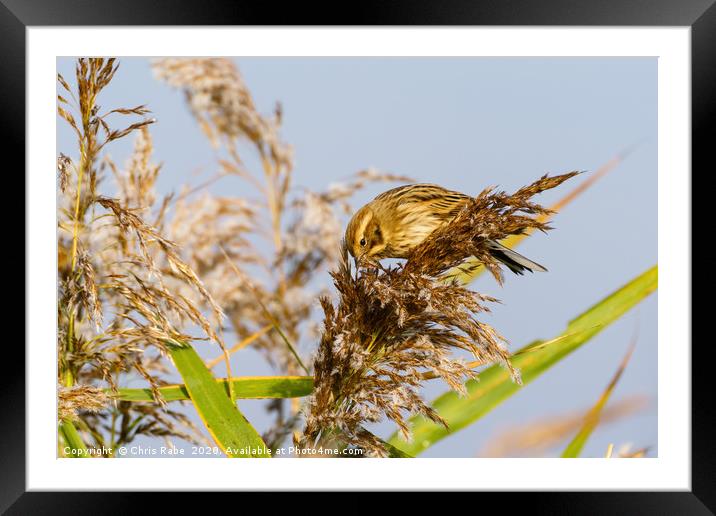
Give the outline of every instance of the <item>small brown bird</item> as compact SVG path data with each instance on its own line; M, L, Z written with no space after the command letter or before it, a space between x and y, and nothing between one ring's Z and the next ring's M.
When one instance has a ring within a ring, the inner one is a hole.
M345 238L350 252L357 262L376 261L385 258L405 258L411 249L423 242L434 230L452 221L471 198L470 196L432 184L413 184L399 187L384 192L356 212L347 226ZM545 272L546 268L495 241L489 241L490 252L493 257L505 265L516 274L523 274L525 270Z

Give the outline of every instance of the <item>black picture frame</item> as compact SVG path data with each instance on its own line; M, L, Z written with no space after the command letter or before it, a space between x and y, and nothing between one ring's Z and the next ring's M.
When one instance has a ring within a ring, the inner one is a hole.
M287 3L279 8L271 2L198 0L125 0L118 2L103 0L0 0L0 58L4 71L0 79L1 143L8 153L21 158L13 170L19 170L24 162L25 132L25 31L28 26L137 25L439 25L462 26L482 25L625 26L691 26L692 64L692 168L705 169L713 143L708 136L716 111L716 8L713 0L458 0L434 2L427 0L373 1L329 6L318 3ZM509 509L516 510L523 504L531 514L713 514L716 510L716 444L714 422L715 406L707 380L711 374L706 341L692 347L692 488L691 492L510 493ZM16 343L7 343L5 350L14 353L11 368L3 370L0 403L3 413L0 444L0 510L12 514L90 514L125 513L147 506L133 495L121 493L25 493L25 350ZM186 494L177 494L163 501L163 512L172 511L172 505L186 504ZM480 494L480 505L486 504L488 494ZM686 346L690 343L669 343Z

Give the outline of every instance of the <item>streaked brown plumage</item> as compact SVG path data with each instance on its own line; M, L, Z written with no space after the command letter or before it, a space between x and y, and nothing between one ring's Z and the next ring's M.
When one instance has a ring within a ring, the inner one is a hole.
M374 261L386 258L406 258L411 249L424 241L434 230L451 222L470 200L470 196L432 184L411 184L389 190L381 194L356 212L347 226L345 238L352 256L358 261ZM495 241L490 241L490 252L493 257L518 274L523 274L524 270L535 271L547 271L544 267L509 249Z

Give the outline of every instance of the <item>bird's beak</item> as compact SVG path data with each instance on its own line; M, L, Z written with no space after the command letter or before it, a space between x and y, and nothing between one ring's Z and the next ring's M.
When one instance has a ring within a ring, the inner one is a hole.
M358 268L366 266L372 263L372 259L368 256L367 255L367 251L363 252L357 256L355 258L356 269L358 270Z
M376 267L379 261L373 257L368 255L366 251L357 257L356 262L356 267Z

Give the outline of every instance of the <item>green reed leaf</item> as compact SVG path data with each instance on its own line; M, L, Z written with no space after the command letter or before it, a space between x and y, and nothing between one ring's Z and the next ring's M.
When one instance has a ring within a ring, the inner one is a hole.
M562 359L580 347L657 289L658 267L654 266L571 321L563 334L564 338L555 338L549 345L541 346L542 341L535 341L524 348L534 348L528 353L516 353L511 361L521 372L523 385L526 385ZM435 399L432 405L448 423L449 430L420 416L413 417L410 422L413 436L412 442L406 442L396 434L387 441L410 455L417 455L439 441L472 424L518 391L521 387L513 382L508 371L500 365L494 365L480 373L480 382L472 380L466 383L467 395L462 397L452 390Z
M231 381L234 397L238 399L293 398L308 396L313 390L313 378L309 376L262 376L250 377L244 377L232 378ZM155 402L150 388L119 388L116 394L118 400L133 402ZM159 391L166 402L190 399L189 392L184 384L160 387ZM223 378L214 380L219 384L223 386L228 395L228 381Z
M191 345L174 343L169 345L170 355L185 384L186 390L198 413L215 442L230 457L270 457L270 454L259 434L243 415L228 395L225 387L218 383L197 353Z

